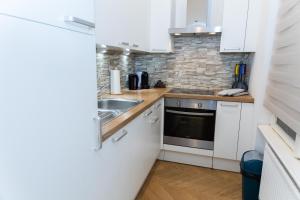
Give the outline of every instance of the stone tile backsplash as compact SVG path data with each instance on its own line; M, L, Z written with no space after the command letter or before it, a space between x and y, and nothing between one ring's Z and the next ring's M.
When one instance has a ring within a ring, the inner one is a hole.
M133 57L132 55L128 56L124 55L120 52L109 52L104 54L99 52L97 52L97 76L98 94L99 94L102 87L102 92L108 93L110 90L110 70L115 69L119 69L121 72L121 85L122 89L126 88L127 76L129 73L133 73L134 71L134 62Z
M220 43L220 36L180 36L174 38L174 54L157 54L135 55L135 71L148 71L151 78L151 85L154 85L157 80L161 80L167 83L169 87L198 89L217 89L230 88L233 81L233 75L235 64L247 58L249 54L241 53L219 53Z
M97 56L98 82L98 92L105 85L104 90L108 93L110 86L109 69L117 69L121 70L121 85L123 89L126 87L127 77L129 73L140 71L148 71L150 78L150 85L152 86L159 80L166 82L168 87L199 89L219 89L230 88L234 79L233 75L235 64L240 62L242 60L246 61L250 54L240 53L219 53L221 36L202 35L200 36L178 36L174 37L174 53L168 54L131 54L130 56L126 56L121 53L115 52L111 52L103 54L99 52ZM248 75L250 70L248 66Z

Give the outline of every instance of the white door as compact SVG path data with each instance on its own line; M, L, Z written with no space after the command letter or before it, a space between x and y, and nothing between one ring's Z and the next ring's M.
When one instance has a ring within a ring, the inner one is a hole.
M221 102L219 101L217 105L216 123L215 130L214 153L214 157L226 159L236 160L237 151L237 147L239 131L240 116L241 108L241 103L229 102Z
M222 30L221 42L220 51L223 52L243 52L244 50L244 46L246 34L247 17L248 9L248 0L225 0L224 3L223 25Z
M73 23L65 22L65 17L75 17L82 23L89 22L94 23L94 0L78 0L74 1L70 0L49 0L45 1L39 0L11 0L0 3L0 13L5 14L36 21L52 25L82 32L94 33L88 26L77 23Z
M93 36L15 18L0 15L0 45L0 89L1 93L0 106L0 200L64 200L68 199L77 200L99 200L101 192L98 187L101 177L98 169L101 164L97 157L97 152L92 151L96 144L96 137L95 124L93 120L97 108L96 83L95 41Z

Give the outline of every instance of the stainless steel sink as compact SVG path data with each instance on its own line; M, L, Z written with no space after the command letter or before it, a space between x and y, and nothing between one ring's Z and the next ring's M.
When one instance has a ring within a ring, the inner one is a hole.
M132 108L143 102L143 100L138 100L120 99L102 99L98 101L98 114L102 120L102 121L104 124L119 116Z
M140 100L136 100L118 99L103 99L98 101L98 109L115 110L123 111L127 111L131 108L136 106L142 102L144 101Z

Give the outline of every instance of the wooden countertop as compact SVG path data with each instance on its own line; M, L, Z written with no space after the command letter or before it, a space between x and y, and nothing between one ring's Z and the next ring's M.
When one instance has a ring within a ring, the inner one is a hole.
M254 103L254 99L250 95L238 97L226 97L215 95L206 95L188 94L184 94L176 93L178 94L169 93L170 88L164 88L160 89L150 89L146 90L128 91L123 91L123 94L119 95L107 95L103 98L114 98L135 99L144 100L142 103L133 108L104 125L103 130L103 141L107 139L134 119L143 112L150 107L157 101L163 97L174 98L192 99L209 100L226 101L235 102L250 103Z
M164 95L164 97L173 98L178 98L191 99L208 100L225 101L235 102L250 103L254 103L254 98L249 95L241 96L237 97L227 96L218 96L216 91L215 94L216 95L204 95L192 94L174 93L170 93L166 92Z
M119 95L107 95L103 98L118 98L131 99L135 99L144 100L142 103L131 109L125 113L121 115L104 125L103 130L103 141L110 137L111 136L139 115L154 104L157 101L162 98L167 91L169 91L169 89L165 88L161 89L150 89L146 90L128 91L123 91L123 94Z

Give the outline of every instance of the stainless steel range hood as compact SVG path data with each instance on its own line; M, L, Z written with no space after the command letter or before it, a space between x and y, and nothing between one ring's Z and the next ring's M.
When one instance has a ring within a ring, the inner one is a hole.
M223 10L224 0L173 0L172 17L173 21L170 30L169 28L169 33L175 35L197 33L220 33L222 30Z

